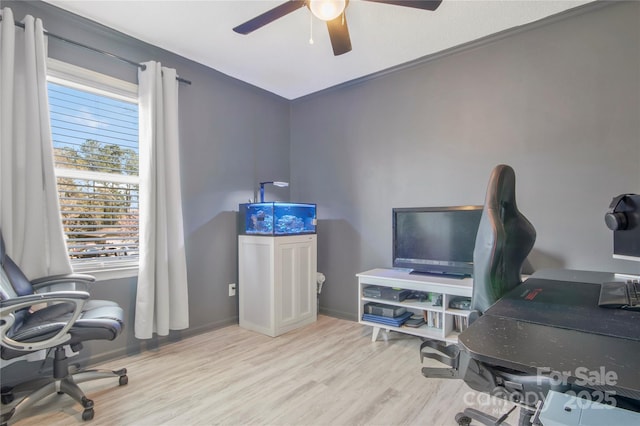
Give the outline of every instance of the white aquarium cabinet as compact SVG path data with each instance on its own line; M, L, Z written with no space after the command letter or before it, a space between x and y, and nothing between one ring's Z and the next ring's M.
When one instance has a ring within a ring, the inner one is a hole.
M295 329L316 322L317 316L317 234L308 235L268 236L239 235L238 239L239 271L239 325L244 328L274 337Z

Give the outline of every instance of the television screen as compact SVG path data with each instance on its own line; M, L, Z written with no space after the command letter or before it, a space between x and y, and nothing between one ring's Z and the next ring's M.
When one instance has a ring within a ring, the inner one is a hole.
M482 213L482 206L457 206L453 207L405 208L393 208L393 267L407 268L416 273L444 274L461 277L473 275L473 255L476 235Z

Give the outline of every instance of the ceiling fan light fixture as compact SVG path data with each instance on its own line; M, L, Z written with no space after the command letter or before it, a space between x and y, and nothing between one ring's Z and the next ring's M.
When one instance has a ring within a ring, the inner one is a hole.
M346 6L346 0L309 0L309 8L314 16L324 21L330 21L336 18L342 14Z

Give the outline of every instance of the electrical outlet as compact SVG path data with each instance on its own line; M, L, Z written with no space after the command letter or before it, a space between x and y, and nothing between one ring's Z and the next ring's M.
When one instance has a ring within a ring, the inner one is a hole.
M236 285L235 283L231 283L230 285L229 283L229 296L231 297L236 295Z

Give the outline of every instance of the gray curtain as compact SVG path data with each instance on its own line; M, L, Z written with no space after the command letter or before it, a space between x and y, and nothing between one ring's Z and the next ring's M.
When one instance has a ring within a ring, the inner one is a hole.
M24 20L25 30L15 26L12 9L4 8L0 28L0 224L8 253L30 279L50 275L71 273L62 226L54 172L53 153L46 75L47 43L41 20L27 15Z
M152 61L143 64L147 67L139 72L140 158L139 174L140 178L140 262L136 300L135 323L135 336L140 339L150 339L154 332L160 335L167 335L169 331L188 328L189 323L187 278L181 197L179 159L178 101L178 84L175 71Z

